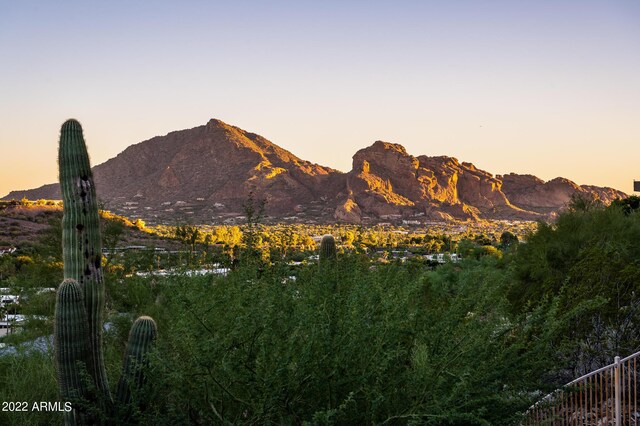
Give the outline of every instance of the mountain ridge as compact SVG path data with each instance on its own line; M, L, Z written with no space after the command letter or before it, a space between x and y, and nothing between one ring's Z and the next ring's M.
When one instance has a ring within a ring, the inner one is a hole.
M113 158L93 167L95 180L105 206L114 212L155 222L180 218L204 223L229 221L242 214L244 205L250 193L257 199L265 199L267 212L273 219L296 218L302 221L341 221L359 223L395 218L418 220L480 219L538 220L552 218L576 192L606 203L627 195L612 188L577 184L565 178L556 178L546 182L532 175L520 174L495 175L450 156L410 155L402 145L378 140L354 153L351 171L343 172L304 160L259 135L211 118L205 125L157 136L130 146ZM3 198L60 199L58 184L48 184L35 189L11 192Z

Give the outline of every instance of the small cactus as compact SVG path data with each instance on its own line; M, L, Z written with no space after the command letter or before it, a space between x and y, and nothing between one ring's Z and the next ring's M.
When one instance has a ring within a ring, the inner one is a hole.
M319 257L319 262L321 266L330 263L334 262L337 258L336 245L334 237L329 234L325 234L322 238L320 246Z
M144 357L150 349L157 336L157 327L155 322L151 317L145 316L140 316L134 323L130 331L127 347L124 359L122 374L118 386L116 397L117 402L121 406L129 406L131 403L131 389L141 389L145 382L143 371L143 367L146 361Z
M98 207L92 173L80 123L75 120L69 120L62 125L59 149L59 171L63 202L63 255L65 279L57 291L54 338L55 356L59 387L62 398L73 403L74 410L64 415L65 425L98 424L108 418L110 423L122 423L115 419L110 419L112 413L126 413L131 400L131 386L140 387L143 381L141 366L157 334L155 322L150 317L141 317L135 322L130 334L121 381L115 401L128 407L113 407L104 365L102 330L105 299L105 292L102 267L102 253ZM80 402L94 405L89 411L80 409ZM87 383L87 375L93 383Z

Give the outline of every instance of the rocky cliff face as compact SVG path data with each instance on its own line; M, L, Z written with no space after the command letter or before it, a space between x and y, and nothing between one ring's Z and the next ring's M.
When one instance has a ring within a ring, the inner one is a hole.
M566 205L572 194L578 192L608 202L627 195L613 189L578 185L561 177L545 183L534 176L511 174L499 177L451 157L412 156L401 145L378 141L354 154L352 171L344 173L303 160L260 136L212 119L206 125L153 138L130 147L111 160L94 167L95 180L107 208L131 217L160 222L183 220L206 223L223 221L243 214L243 205L251 191L256 199L266 199L267 212L276 219L295 216L301 220L360 222L395 217L423 217L438 220L452 218L490 218L532 220L543 219ZM50 184L34 190L13 192L4 198L60 198L58 184Z
M371 146L357 152L353 158L353 170L347 174L348 199L359 207L364 214L376 216L392 215L411 216L423 215L437 219L450 217L465 218L494 217L495 218L534 219L540 216L532 211L526 211L512 204L501 190L502 182L487 172L477 169L471 163L459 163L457 159L444 156L434 157L422 156L416 157L409 155L401 145L378 141Z

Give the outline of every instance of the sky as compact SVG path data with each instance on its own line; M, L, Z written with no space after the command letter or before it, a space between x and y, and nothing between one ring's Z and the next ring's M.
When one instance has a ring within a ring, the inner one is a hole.
M561 176L582 184L609 186L632 194L633 180L640 178L640 3L635 0L564 0L318 1L193 1L61 1L0 0L0 197L15 189L27 189L57 181L57 142L61 124L70 117L81 121L93 165L102 163L133 144L173 131L200 126L213 117L263 136L301 158L343 171L350 171L352 154L378 140L400 143L413 155L450 155L494 174L518 173L533 174L545 180Z

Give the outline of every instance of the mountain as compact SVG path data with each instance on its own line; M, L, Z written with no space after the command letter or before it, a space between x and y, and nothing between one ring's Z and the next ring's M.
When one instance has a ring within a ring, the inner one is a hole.
M627 195L614 189L578 185L566 179L558 178L545 182L534 176L513 174L496 176L452 157L411 156L401 145L379 141L355 153L351 172L344 173L303 160L258 135L213 119L205 125L156 137L129 147L114 158L94 167L95 182L101 198L107 208L133 218L139 217L151 222L191 221L204 223L225 221L229 222L245 213L243 207L251 192L256 200L266 199L266 212L276 220L287 218L309 221L329 221L338 220L356 223L391 219L426 218L430 220L491 218L496 219L532 220L547 218L565 206L572 194L577 192L607 203ZM51 184L32 190L11 192L4 199L60 199L59 184Z

